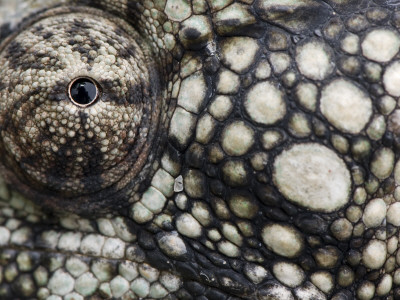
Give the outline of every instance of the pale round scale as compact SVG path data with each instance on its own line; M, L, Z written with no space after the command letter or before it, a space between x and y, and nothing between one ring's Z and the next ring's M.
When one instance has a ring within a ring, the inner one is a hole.
M333 212L345 205L349 200L351 184L350 174L343 160L327 147L313 143L306 143L304 144L297 144L279 154L276 158L273 165L274 166L273 179L275 184L282 193L288 200L313 211Z
M320 107L322 113L331 124L343 132L355 134L359 133L365 126L369 120L372 113L372 103L370 98L367 93L354 84L347 80L343 79L336 79L324 87L321 92Z

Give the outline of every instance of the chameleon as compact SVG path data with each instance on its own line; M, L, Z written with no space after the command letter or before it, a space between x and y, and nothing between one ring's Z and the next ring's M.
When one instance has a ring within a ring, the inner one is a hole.
M399 238L400 214L400 108L400 19L399 0L297 0L82 0L1 0L0 5L0 299L180 299L213 300L400 299L400 261Z

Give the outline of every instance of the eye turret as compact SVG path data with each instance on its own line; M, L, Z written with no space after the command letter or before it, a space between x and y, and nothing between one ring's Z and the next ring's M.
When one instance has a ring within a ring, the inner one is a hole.
M0 66L0 161L7 181L45 206L83 212L118 204L116 199L126 200L138 184L146 178L146 167L157 148L155 144L160 114L160 83L155 61L146 42L131 25L95 9L81 8L69 8L58 13L57 9L39 17L18 33L10 37L1 45Z

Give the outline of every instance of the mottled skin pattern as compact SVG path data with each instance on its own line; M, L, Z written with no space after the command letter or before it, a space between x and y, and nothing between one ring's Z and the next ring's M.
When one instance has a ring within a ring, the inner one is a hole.
M6 15L1 27L0 116L2 179L0 193L0 299L400 299L400 257L399 242L400 210L400 168L398 152L400 148L400 110L396 101L400 95L400 34L400 13L397 1L313 0L290 1L246 0L241 1L127 0L27 1L23 12ZM100 84L102 97L89 107L76 107L68 98L68 85L75 77L91 77Z

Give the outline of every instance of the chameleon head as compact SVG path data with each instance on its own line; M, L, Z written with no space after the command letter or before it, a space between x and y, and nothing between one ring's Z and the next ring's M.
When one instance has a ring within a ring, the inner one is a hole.
M22 30L7 39L1 46L0 63L2 67L0 71L0 148L1 164L7 180L16 186L25 194L33 195L43 205L55 208L65 208L75 211L89 211L111 205L111 200L127 198L126 190L130 190L142 180L155 141L160 111L158 98L159 90L158 74L148 46L132 26L94 9L71 9L59 12L55 9L30 21Z

